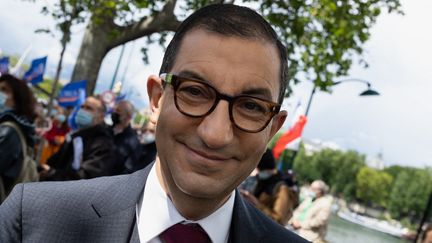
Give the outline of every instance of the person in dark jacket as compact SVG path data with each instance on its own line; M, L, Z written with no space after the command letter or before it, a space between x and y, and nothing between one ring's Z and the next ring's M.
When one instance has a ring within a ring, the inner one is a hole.
M115 148L116 154L116 163L112 174L122 174L131 173L137 170L136 165L139 161L140 150L138 136L134 129L132 129L131 125L131 121L133 117L134 112L134 108L130 101L124 100L120 100L114 107L111 117L113 124L110 129L114 137Z
M18 132L13 127L5 125L5 122L11 122L17 124L25 138L27 147L33 148L35 141L35 129L32 123L36 116L35 109L36 101L32 92L25 81L18 79L11 75L7 74L0 76L0 179L4 186L4 189L6 193L11 190L11 188L22 167L23 155L23 147Z
M139 164L138 162L133 170L137 170L145 167L155 161L157 151L155 139L155 125L149 122L143 126L141 130L141 134L139 136L140 144L141 142L140 149L140 155Z
M105 106L99 98L90 95L77 113L75 121L79 129L71 135L61 147L59 151L51 156L48 160L46 165L40 175L40 180L53 180L57 181L83 179L93 178L103 176L111 175L115 160L115 157L112 151L114 144L112 135L104 123Z
M247 199L265 214L280 224L285 225L292 216L292 212L297 204L298 200L295 192L291 190L284 180L282 173L276 169L276 163L271 150L267 149L257 166L258 173L256 176L257 182L253 192L241 191L243 196Z

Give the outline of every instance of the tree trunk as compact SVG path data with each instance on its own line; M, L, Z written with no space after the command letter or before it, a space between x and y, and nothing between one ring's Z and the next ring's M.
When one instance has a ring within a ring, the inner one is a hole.
M83 80L87 80L87 95L91 95L94 91L99 70L101 66L103 59L110 49L109 47L110 42L109 38L110 38L109 34L113 26L112 21L103 21L103 24L98 24L90 22L86 29L80 49L80 51L73 72L71 82Z
M173 12L176 4L176 0L169 0L160 12L153 16L144 17L139 21L128 26L117 26L114 22L112 18L106 17L102 21L90 22L86 30L74 70L72 76L72 81L87 80L87 95L93 94L95 88L98 75L101 64L106 54L112 49L118 46L139 38L152 35L154 33L165 31L175 31L180 24Z

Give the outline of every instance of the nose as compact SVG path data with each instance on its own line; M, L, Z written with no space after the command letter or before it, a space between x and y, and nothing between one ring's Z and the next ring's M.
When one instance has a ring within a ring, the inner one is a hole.
M220 100L213 112L203 118L198 127L198 135L206 145L210 148L215 149L222 148L230 144L233 138L233 125L231 122L229 115L229 105L228 101Z

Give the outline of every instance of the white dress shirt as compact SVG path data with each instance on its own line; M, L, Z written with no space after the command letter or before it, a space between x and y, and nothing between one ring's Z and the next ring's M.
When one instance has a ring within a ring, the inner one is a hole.
M213 243L227 243L228 239L232 216L235 195L234 190L231 194L229 199L217 210L207 217L197 221L186 220L177 210L163 189L158 180L155 166L154 164L149 173L143 195L137 205L137 225L140 242L145 243L160 243L159 235L168 228L178 223L198 223L206 232Z

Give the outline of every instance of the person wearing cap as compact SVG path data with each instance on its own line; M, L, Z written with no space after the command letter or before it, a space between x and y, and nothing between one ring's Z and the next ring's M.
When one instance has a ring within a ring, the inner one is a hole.
M328 185L324 181L320 180L316 180L312 182L310 188L312 197L304 200L295 210L292 218L289 223L299 234L301 236L310 241L314 243L320 243L325 242L325 236L327 231L327 227L331 212L332 198L328 193L329 189Z

